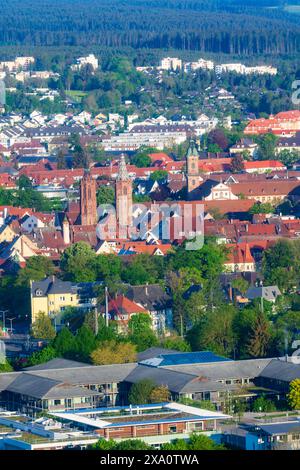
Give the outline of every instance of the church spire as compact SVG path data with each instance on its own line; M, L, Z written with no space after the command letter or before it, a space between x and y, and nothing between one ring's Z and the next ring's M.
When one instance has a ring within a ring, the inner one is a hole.
M126 163L124 154L121 154L119 164L119 169L117 179L119 181L127 181L130 179L127 170Z

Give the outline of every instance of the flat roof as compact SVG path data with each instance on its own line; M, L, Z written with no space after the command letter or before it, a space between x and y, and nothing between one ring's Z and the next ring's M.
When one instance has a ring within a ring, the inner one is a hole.
M116 427L125 427L135 425L159 424L168 422L201 421L227 419L232 417L221 413L172 402L173 403L163 403L148 405L143 405L125 406L113 408L104 408L90 409L74 411L50 413L55 417L80 424L84 424L98 429ZM122 411L126 413L120 413Z

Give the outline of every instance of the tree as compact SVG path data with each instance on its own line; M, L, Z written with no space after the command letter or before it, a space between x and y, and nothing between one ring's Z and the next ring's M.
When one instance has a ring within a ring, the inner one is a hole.
M115 204L115 192L113 188L109 186L102 185L98 188L97 193L97 204L100 205L106 204L113 205Z
M235 345L236 339L233 329L233 321L236 313L234 308L229 305L223 305L207 313L207 314L204 318L191 329L187 332L187 339L191 345L193 350L210 350L218 354L226 356L230 356L232 353Z
M229 142L223 130L221 129L213 129L208 135L207 140L208 144L214 144L218 146L221 150L226 150L228 147Z
M245 295L246 291L247 292L249 285L249 284L244 278L240 277L238 278L233 280L231 285L234 289L238 290L241 294Z
M152 181L163 182L167 180L168 176L168 172L164 170L157 170L153 172L152 172L150 176L150 178Z
M150 402L150 397L153 390L156 386L154 382L150 379L143 379L138 382L134 383L131 387L129 392L128 399L130 404L138 405L139 404L146 404Z
M240 173L244 171L244 161L242 155L238 154L232 157L231 165L231 169L232 173Z
M162 445L161 450L175 451L180 450L209 450L213 451L218 450L225 450L225 447L222 445L216 444L212 439L205 435L201 435L194 432L190 437L188 441L181 439L174 440L172 443L167 443Z
M169 402L171 397L170 394L170 392L167 386L161 385L157 387L156 387L151 391L149 399L150 403L160 403Z
M32 183L30 179L25 175L21 175L17 182L18 184L19 189L32 189Z
M48 362L53 359L57 358L57 354L55 350L52 346L48 346L44 348L41 351L35 352L28 358L26 365L26 367L34 366Z
M270 214L274 213L274 208L271 203L263 203L257 202L250 208L249 212L251 215L258 214Z
M138 352L143 351L158 344L158 340L155 334L152 329L152 321L150 315L141 313L140 314L132 315L128 323L128 329L129 333L128 338L132 343L136 345Z
M259 141L259 145L257 154L259 159L262 160L271 160L275 158L275 154L276 144L278 139L277 138L274 134L265 134L264 136L260 137Z
M140 168L150 167L152 162L150 157L149 156L146 152L138 152L132 159L132 164Z
M0 373L5 373L14 371L13 370L13 368L10 363L6 360L4 362L0 362Z
M58 356L62 357L66 357L71 354L74 353L75 345L75 337L67 327L64 327L57 335L54 340L52 344Z
M266 281L270 285L277 285L282 290L289 290L298 284L300 260L299 249L299 242L282 239L280 239L268 249L264 251L262 266L263 273Z
M96 260L96 255L90 245L85 242L81 241L72 245L65 250L61 257L61 268L64 273L65 279L75 282L92 282L96 280L95 264Z
M105 341L96 349L91 353L91 358L93 363L97 365L112 364L120 364L134 362L136 361L136 349L134 345L128 342L121 342L119 343L115 340L111 340L109 341Z
M96 345L96 340L94 335L91 329L87 325L82 325L77 332L75 339L74 349L75 357L80 360L88 362L90 357L91 352L95 349Z
M250 356L258 358L259 357L266 357L271 337L270 324L266 317L262 314L257 316L256 320L250 331L250 338L248 344L248 352Z
M182 338L176 335L172 336L170 336L165 338L161 344L163 348L175 350L183 352L187 352L191 351L190 345Z
M57 163L57 169L63 169L67 168L66 159L67 151L65 147L60 147L57 153L57 159L56 157Z
M45 256L32 256L27 260L25 268L19 271L17 279L17 285L24 285L29 286L29 281L40 281L49 276L53 275L55 272L55 268L53 262Z
M300 153L297 151L290 151L285 149L280 152L278 156L279 161L281 161L287 168L291 168L295 162L296 163L299 159L300 157Z
M150 450L153 448L148 445L143 441L138 439L132 439L124 440L117 442L112 439L107 440L102 438L90 447L91 450L99 450L103 451L114 450L122 451L133 450Z
M271 412L276 411L276 407L273 401L268 398L264 395L261 395L254 401L252 407L252 411L257 412Z
M39 312L36 319L32 325L32 334L34 338L42 339L46 339L50 340L55 338L56 333L54 328L52 325L50 318L43 312Z
M290 386L288 396L288 401L291 408L298 410L300 409L300 379L298 378L293 380L290 384Z

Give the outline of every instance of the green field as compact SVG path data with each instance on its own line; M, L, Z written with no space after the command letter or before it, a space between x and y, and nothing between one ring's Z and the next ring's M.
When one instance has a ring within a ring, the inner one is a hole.
M66 95L71 98L75 101L79 103L81 102L84 97L88 95L88 93L83 91L77 90L68 90L67 92L66 90Z

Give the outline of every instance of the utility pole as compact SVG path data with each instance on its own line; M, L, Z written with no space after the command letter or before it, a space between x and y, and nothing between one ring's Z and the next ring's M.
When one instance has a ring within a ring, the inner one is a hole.
M106 285L105 290L105 324L107 328L108 326L108 289Z
M180 324L181 338L183 338L183 317L181 313L180 315Z
M94 312L94 316L95 332L96 337L98 334L99 329L98 320L98 314L97 307L95 307Z

